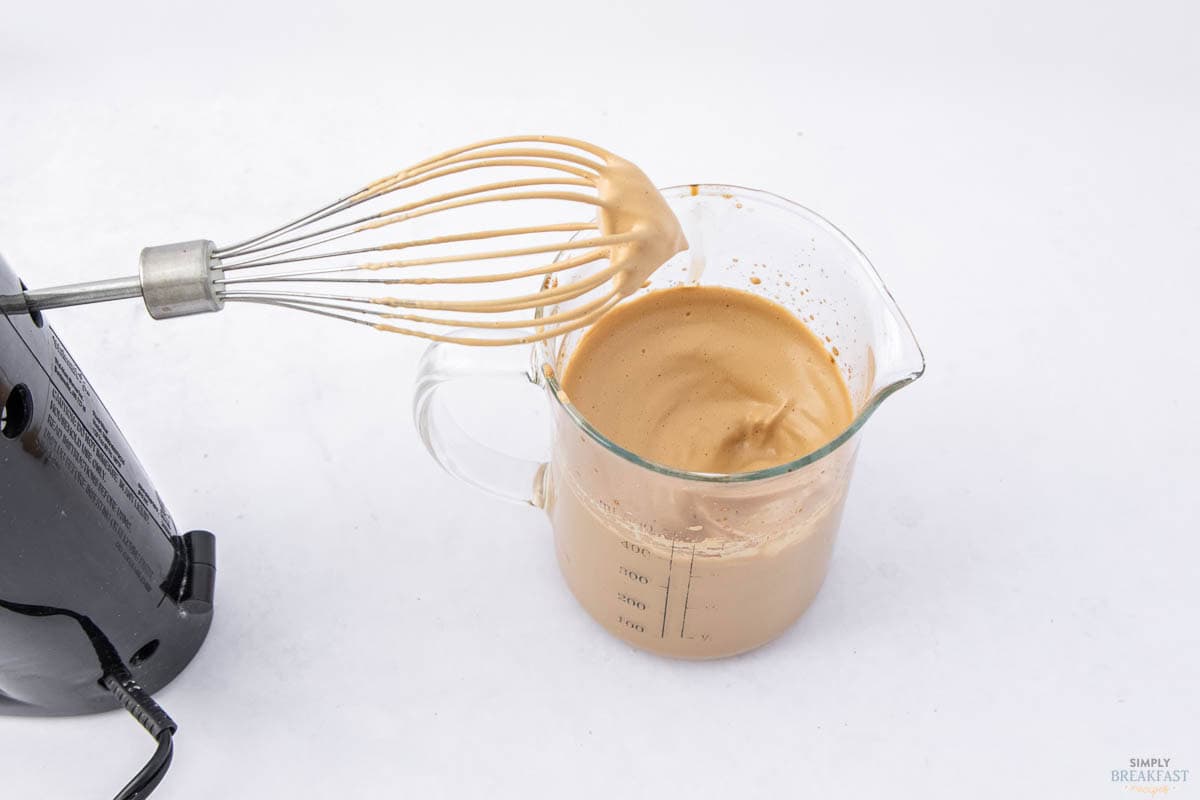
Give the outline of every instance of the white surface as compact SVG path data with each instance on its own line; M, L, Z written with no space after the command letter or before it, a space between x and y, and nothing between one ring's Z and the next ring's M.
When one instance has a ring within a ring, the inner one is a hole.
M490 4L279 4L81 4L7 9L0 39L0 249L32 285L132 273L140 246L202 235L228 239L304 210L376 175L450 145L509 131L564 132L595 140L637 161L660 183L724 180L776 191L814 207L844 228L872 257L910 319L930 361L927 377L890 400L870 424L830 578L810 613L779 641L743 658L683 664L642 654L608 637L573 602L557 574L546 523L538 512L493 501L433 470L409 423L408 394L420 343L255 308L156 324L134 303L48 314L99 389L181 524L219 534L218 616L201 656L159 698L181 724L176 762L157 797L973 797L1134 797L1108 778L1132 756L1162 755L1200 771L1200 572L1196 318L1200 240L1197 6L1193 3L1019 2L988 6L946 3L630 4L611 20L564 4ZM2 796L109 797L149 755L151 742L131 720L114 714L63 720L0 719ZM1168 797L1200 797L1200 775Z

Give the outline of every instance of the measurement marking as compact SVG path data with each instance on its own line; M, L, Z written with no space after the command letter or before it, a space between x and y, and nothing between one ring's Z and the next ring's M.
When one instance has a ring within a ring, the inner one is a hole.
M660 633L660 638L664 638L669 605L669 597L671 581L671 576L675 546L674 540L671 546L668 574L668 580L666 586L666 591L664 599L664 608L662 616L662 625Z
M695 546L693 543L691 551L691 559L689 565L688 583L685 592L685 596L683 616L681 623L680 638L684 638L684 632L686 625L686 616L688 608L688 600L690 596L690 588L694 566Z

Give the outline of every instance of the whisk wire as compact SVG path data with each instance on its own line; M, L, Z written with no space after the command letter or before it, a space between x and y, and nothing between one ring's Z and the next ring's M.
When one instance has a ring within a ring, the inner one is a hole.
M595 221L516 226L451 233L330 250L324 246L364 233L423 218L495 203L554 201L597 208L604 206L595 194L567 190L579 187L595 191L605 165L592 159L608 157L600 148L558 137L504 137L449 151L366 185L362 189L275 230L214 252L224 262L216 286L223 300L271 305L374 325L384 330L441 339L437 332L376 322L380 319L391 319L417 326L511 329L533 325L530 319L498 319L494 316L577 300L612 279L617 270L611 265L570 283L547 282L542 291L484 300L442 300L346 294L319 290L318 286L393 286L474 285L548 276L609 258L611 248L636 241L641 233L605 233L562 241L521 244L516 239L567 232L578 234L599 229ZM518 168L555 173L451 188L346 219L337 217L370 201L470 172ZM365 276L360 273L455 265L494 260L516 259L572 250L585 252L542 265L526 266L487 274L398 277ZM552 311L538 322L539 335L587 320L619 299L614 290L569 309ZM365 254L413 250L411 258L332 264L304 270L268 269L304 263L352 260ZM424 249L506 239L514 240L515 246L440 254L415 254ZM446 318L425 314L397 313L398 309L470 314L469 318Z

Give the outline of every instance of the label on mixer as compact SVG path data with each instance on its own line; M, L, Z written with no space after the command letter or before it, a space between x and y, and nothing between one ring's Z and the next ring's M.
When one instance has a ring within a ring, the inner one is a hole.
M125 467L125 459L120 450L113 444L108 425L95 410L101 406L96 395L83 373L55 333L51 330L50 339L54 348L53 373L55 386L69 398L74 409L85 419L90 418L89 429L106 455L121 469Z
M151 520L167 535L176 534L175 524L160 496L150 488L142 468L135 460L131 462L124 456L129 450L114 422L85 376L57 335L51 329L50 338L54 348L53 369L54 384L65 396L80 423L85 426L95 445L111 463L114 473L113 477L121 484L124 493L133 495L139 513Z
M80 368L71 356L55 332L51 329L49 338L53 347L52 377L57 388L69 396L77 410L84 411L95 402L95 394Z
M156 492L147 489L148 483L140 466L132 459L118 430L83 373L55 334L50 332L52 346L51 363L45 366L51 377L51 387L45 421L41 428L40 443L46 454L47 463L57 467L77 483L114 535L113 544L147 591L152 589L154 569L135 544L134 527L153 526L167 536L175 533L174 523Z
M134 523L131 514L140 517L144 523L153 520L146 504L126 481L104 451L104 446L97 438L93 437L70 407L70 402L62 392L52 389L49 407L41 438L46 449L52 452L51 461L74 478L115 535L114 544L147 591L151 589L152 567L138 551L130 534ZM154 524L162 525L156 518Z

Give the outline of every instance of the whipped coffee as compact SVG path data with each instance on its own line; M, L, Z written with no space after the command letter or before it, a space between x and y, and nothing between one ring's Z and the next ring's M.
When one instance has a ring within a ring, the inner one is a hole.
M734 289L714 286L686 286L647 294L608 313L589 330L569 360L562 385L571 402L605 437L649 461L682 470L711 473L740 473L773 467L801 457L820 448L847 427L853 415L848 389L833 359L816 336L787 309L764 298Z
M547 498L561 570L578 601L609 631L641 647L667 655L701 659L729 655L756 647L777 636L809 606L824 577L846 492L856 446L854 438L811 465L748 481L697 479L634 463L583 432L560 410ZM618 306L590 329L561 366L564 397L605 438L650 464L693 473L741 473L787 464L825 446L849 426L855 410L835 360L814 334L786 309L755 294L714 286L689 286L654 291Z

